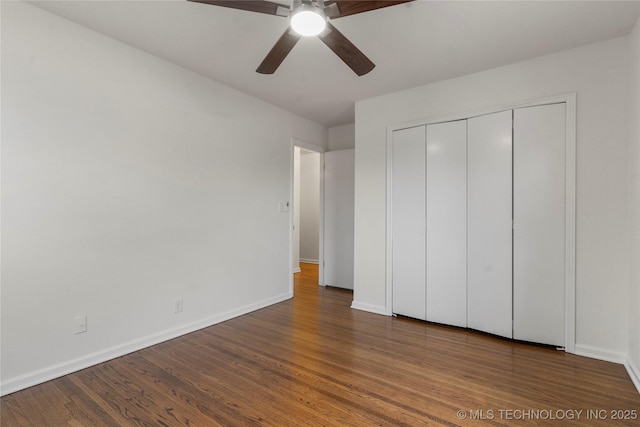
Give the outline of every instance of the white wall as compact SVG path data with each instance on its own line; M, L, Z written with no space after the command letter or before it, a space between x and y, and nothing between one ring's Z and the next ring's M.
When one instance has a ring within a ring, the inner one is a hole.
M351 149L355 148L355 124L348 124L343 126L333 127L328 129L328 147L329 151L335 151L340 150Z
M326 146L326 128L20 2L2 2L2 203L1 374L3 394L290 297L290 214L279 212L279 202L290 198L291 137ZM88 315L88 333L74 335L74 316ZM176 297L184 298L184 312L173 314L173 302Z
M299 254L301 262L306 262L319 263L319 237L320 215L320 154L315 152L311 152L300 155L300 192L299 196L300 216L300 224L299 228L300 236L300 243Z
M355 263L355 280L354 307L379 312L385 311L386 139L386 126L415 120L461 113L569 92L577 92L577 351L623 361L627 349L628 325L627 319L629 286L627 175L628 69L628 41L626 37L586 46L531 60L417 88L356 102Z
M630 65L629 76L630 88L629 92L630 98L629 121L629 167L630 233L630 287L629 310L629 358L635 372L636 386L640 389L640 18L630 36Z

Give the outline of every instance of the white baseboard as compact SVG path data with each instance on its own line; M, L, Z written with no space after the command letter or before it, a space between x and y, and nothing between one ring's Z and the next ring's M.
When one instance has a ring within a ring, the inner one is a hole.
M585 345L576 344L574 354L595 359L621 364L624 366L632 382L640 394L640 371L631 360L629 356L622 353L614 352L599 348Z
M628 356L627 358L624 365L627 371L627 372L631 379L638 392L640 393L640 371L638 368Z
M9 379L0 385L0 397L69 374L145 348L216 324L292 298L293 294L288 292L254 303L250 304L198 321L131 341L63 363L47 367L40 370Z
M626 355L622 353L614 352L604 349L596 347L585 345L580 344L576 344L574 354L581 356L587 357L620 364L624 364L626 361Z
M301 257L300 261L301 263L318 264L319 264L319 260L306 259L302 259Z
M298 267L299 268L294 268L293 271L294 275L296 273L300 273L301 271L302 270Z
M360 303L353 300L350 308L359 310L387 316L389 315L386 310L386 307L380 306L364 303Z

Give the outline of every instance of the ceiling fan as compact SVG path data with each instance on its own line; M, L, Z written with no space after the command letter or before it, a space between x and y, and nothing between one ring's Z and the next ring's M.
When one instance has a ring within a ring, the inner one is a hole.
M302 36L317 36L359 76L365 75L375 67L374 63L367 57L328 21L330 20L395 5L410 2L415 0L373 0L365 1L343 0L293 0L293 4L289 7L279 3L262 0L188 0L193 2L285 17L290 17L290 26L276 43L259 66L256 71L263 74L273 74Z

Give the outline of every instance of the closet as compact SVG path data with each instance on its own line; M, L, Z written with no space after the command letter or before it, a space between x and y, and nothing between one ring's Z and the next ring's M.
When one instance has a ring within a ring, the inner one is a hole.
M563 346L565 338L565 158L566 110L564 102L503 111L460 120L399 129L392 132L390 196L392 313L445 324L466 327L513 339Z

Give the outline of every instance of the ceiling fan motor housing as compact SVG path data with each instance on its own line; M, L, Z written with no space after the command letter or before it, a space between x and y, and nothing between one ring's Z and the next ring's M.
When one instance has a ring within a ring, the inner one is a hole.
M323 11L324 7L324 0L293 0L292 9L292 11L296 9L298 7L302 5L308 5L316 7Z

